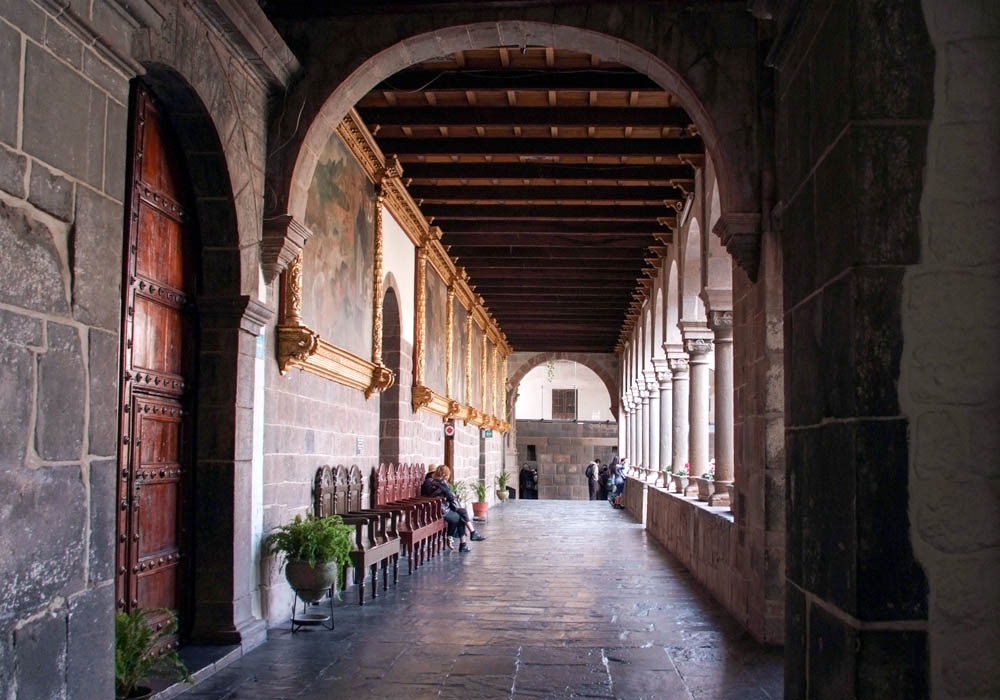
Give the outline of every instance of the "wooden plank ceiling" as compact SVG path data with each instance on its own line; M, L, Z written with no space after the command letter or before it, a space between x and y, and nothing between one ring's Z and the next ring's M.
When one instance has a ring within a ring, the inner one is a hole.
M612 352L651 283L686 193L693 191L693 164L698 164L704 147L685 111L671 94L633 70L583 53L540 47L514 46L465 51L412 66L378 85L357 104L357 110L386 155L396 154L403 165L403 180L426 217L443 230L442 241L462 268L516 351L557 352Z

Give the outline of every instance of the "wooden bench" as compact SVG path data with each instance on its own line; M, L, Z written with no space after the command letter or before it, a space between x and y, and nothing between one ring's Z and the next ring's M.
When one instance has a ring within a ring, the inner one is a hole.
M398 582L398 566L401 542L398 531L396 514L386 511L374 511L363 508L363 480L360 469L354 464L349 468L342 465L332 466L324 465L316 472L313 495L315 516L323 517L335 514L342 516L344 523L355 527L354 548L351 557L359 590L359 604L364 606L367 572L371 574L373 599L377 597L378 581L377 573L380 565L383 573L383 590L388 590L388 567L392 563L394 584Z
M442 551L447 528L441 512L442 499L438 497L430 498L421 495L421 488L426 472L424 465L414 464L387 465L383 464L372 472L372 493L373 509L388 509L398 515L398 530L403 549L407 553L408 573Z

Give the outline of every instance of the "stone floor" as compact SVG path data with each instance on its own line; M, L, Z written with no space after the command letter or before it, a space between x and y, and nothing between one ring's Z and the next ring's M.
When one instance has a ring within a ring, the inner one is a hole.
M494 507L479 528L489 539L472 545L472 553L446 552L408 577L403 569L398 586L361 608L351 590L335 608L336 630L311 628L291 634L286 626L270 630L269 641L179 696L185 700L245 700L363 698L581 698L739 700L782 698L782 650L757 645L627 513L612 509L606 502L521 500Z

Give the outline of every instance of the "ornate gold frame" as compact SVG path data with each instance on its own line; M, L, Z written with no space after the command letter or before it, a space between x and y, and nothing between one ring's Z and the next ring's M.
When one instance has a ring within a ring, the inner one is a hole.
M363 391L367 398L392 386L395 378L382 359L384 270L383 237L383 206L390 212L413 243L416 251L412 407L414 411L426 410L447 420L458 419L470 424L506 431L511 425L496 414L498 394L502 409L506 402L504 390L507 359L513 350L469 282L465 270L456 266L441 243L441 230L428 223L402 183L402 168L396 156L385 157L356 112L352 109L338 127L337 134L376 186L376 219L374 249L373 323L371 360L366 360L329 343L304 324L301 316L302 300L302 267L301 246L282 276L280 314L277 330L277 355L281 374L295 367ZM426 342L427 267L429 263L448 283L446 369L446 397L425 386ZM453 396L454 298L468 310L465 355L465 401ZM472 324L474 319L482 330L482 394L476 398L471 395ZM488 342L493 342L492 368L488 362Z

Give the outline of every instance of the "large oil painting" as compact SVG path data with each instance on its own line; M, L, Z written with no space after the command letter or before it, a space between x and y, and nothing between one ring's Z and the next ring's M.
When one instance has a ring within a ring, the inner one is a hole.
M303 321L326 341L365 359L371 357L373 300L374 185L335 134L327 143L319 157L308 195L305 224L314 233L303 250L303 292L302 311Z
M469 313L457 298L454 301L454 330L452 350L452 387L453 393L452 398L464 404L466 400L465 389L466 343L466 320Z
M426 276L426 320L424 377L426 386L443 397L446 391L446 372L445 361L446 357L447 325L446 311L448 302L446 285L433 267L429 265Z

